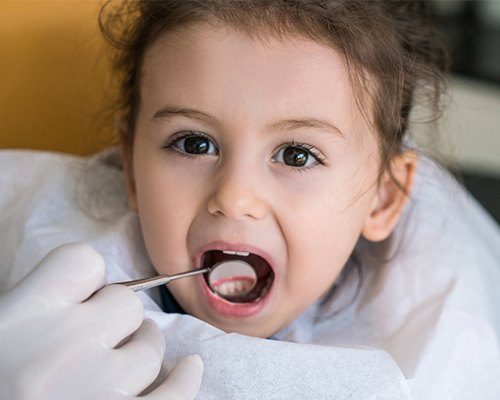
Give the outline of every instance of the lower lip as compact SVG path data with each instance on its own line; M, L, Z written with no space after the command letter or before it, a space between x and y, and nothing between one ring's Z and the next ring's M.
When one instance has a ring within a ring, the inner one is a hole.
M271 298L275 282L271 283L271 287L265 297L253 303L234 303L223 299L212 292L208 286L204 277L200 275L198 279L210 307L217 313L224 316L233 317L247 317L260 313L267 305Z

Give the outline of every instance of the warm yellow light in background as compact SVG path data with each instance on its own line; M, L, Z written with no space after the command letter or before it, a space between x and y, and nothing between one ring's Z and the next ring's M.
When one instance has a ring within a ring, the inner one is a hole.
M98 12L102 1L0 1L0 148L31 148L81 154L89 154L112 144L114 140L112 120L106 116L113 98L110 81L109 52L105 51L105 43L100 34L97 22Z

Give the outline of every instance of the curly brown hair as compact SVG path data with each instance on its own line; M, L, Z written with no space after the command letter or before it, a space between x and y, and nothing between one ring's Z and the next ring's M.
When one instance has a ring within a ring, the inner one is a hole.
M390 159L403 150L403 139L407 131L410 112L417 101L425 101L434 119L440 114L440 97L445 87L444 73L448 67L448 56L429 20L426 2L421 1L311 0L193 0L128 1L115 4L110 0L101 7L99 22L102 33L117 51L114 60L114 65L120 80L120 91L117 103L122 121L122 127L119 139L127 154L132 148L135 122L140 101L139 78L145 53L159 36L170 30L201 22L220 21L243 31L253 37L264 38L269 35L281 37L290 36L301 36L331 46L344 57L359 108L378 136L381 163L380 174L386 170L390 173ZM365 110L372 110L369 116ZM418 99L415 92L419 88Z

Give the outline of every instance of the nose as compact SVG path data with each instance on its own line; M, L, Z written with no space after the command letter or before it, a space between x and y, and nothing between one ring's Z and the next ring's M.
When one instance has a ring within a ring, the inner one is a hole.
M258 220L263 218L269 213L269 205L265 198L262 182L259 178L254 176L253 177L246 167L246 171L240 168L239 171L233 170L220 174L215 183L214 190L208 201L207 207L209 212L214 215L222 216L232 219L249 219Z

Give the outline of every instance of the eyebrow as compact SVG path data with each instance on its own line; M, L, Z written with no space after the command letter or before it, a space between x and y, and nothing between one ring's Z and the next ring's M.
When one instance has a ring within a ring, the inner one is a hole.
M343 132L333 124L325 120L311 117L306 117L302 118L294 118L282 120L271 124L266 128L272 131L283 131L304 128L313 128L325 131L341 138L345 138ZM164 106L154 114L151 120L158 120L169 119L176 116L183 116L187 118L195 119L215 126L219 124L218 120L214 117L204 112L191 108L172 106Z
M313 128L322 130L335 135L339 137L344 138L343 133L334 125L324 120L315 118L307 117L308 118L294 119L289 119L276 122L271 125L271 130L276 131L282 131L298 129L303 128Z
M217 119L210 115L201 111L194 109L182 107L170 106L165 106L155 113L151 120L153 121L157 119L169 119L175 116L183 116L189 118L199 120L208 123L212 125L217 125L218 123Z

